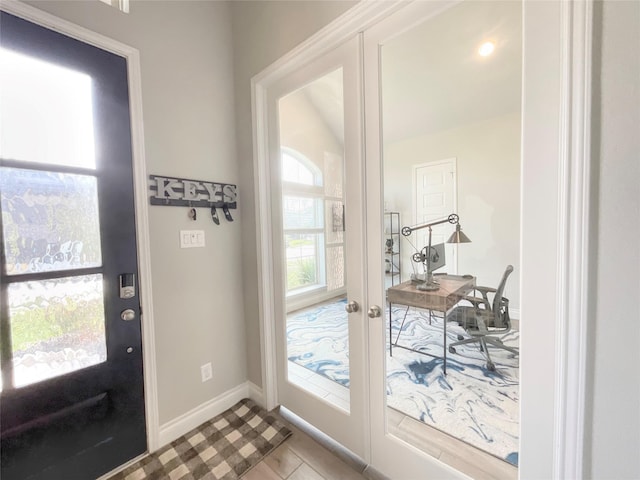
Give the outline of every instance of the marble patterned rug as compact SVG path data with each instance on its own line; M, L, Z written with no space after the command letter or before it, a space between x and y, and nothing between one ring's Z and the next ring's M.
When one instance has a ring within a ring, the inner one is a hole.
M477 345L458 346L456 354L448 354L447 375L442 372L443 362L441 358L435 358L395 347L391 357L387 348L387 404L391 407L516 465L518 460L519 426L519 380L518 357L504 350L491 348L490 352L497 369L493 373L486 368L486 362ZM290 314L287 321L288 355L290 360L345 386L349 386L349 365L347 325L344 313L345 299L337 302ZM435 318L429 326L428 311L410 308L399 339L399 344L442 356L442 318ZM393 306L392 336L396 339L406 308ZM465 331L450 321L447 325L447 344L457 341L457 336ZM516 330L501 338L507 345L518 346L520 336Z

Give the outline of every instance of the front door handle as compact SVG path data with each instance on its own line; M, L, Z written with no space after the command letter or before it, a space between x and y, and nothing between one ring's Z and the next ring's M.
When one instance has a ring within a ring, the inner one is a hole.
M381 308L376 305L374 305L369 308L368 312L368 316L371 318L376 318L381 316L382 312Z
M358 303L354 301L350 301L345 305L345 309L347 313L353 313L358 311L359 309L359 305Z

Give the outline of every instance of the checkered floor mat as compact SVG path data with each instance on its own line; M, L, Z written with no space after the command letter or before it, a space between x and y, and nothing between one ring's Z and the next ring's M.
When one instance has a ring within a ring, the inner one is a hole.
M226 480L237 479L255 465L267 454L285 440L292 432L250 399L244 399L231 408L154 453L109 478L111 480L165 479L178 480Z

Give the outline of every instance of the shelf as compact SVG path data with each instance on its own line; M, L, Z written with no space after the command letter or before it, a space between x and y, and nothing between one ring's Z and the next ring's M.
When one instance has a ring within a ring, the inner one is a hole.
M384 238L391 239L391 246L398 251L384 251L384 255L387 263L389 264L390 270L385 272L385 276L390 279L391 286L396 285L396 276L400 280L401 270L400 259L401 249L400 212L384 212L384 223L383 221Z

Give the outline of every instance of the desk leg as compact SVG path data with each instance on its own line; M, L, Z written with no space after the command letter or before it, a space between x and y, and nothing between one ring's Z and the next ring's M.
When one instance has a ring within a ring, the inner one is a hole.
M447 312L445 311L443 315L443 319L444 327L443 325L444 333L444 338L443 342L444 348L443 354L444 353L443 357L444 361L443 366L443 371L446 376L447 360Z

